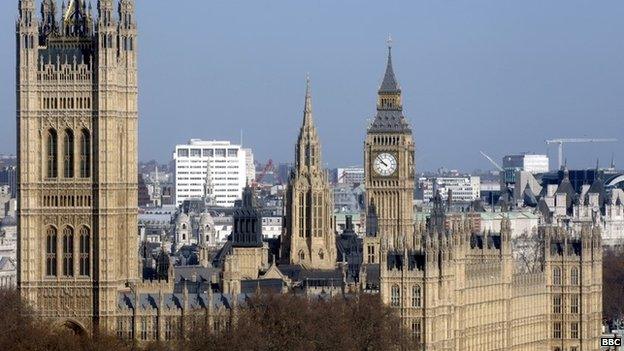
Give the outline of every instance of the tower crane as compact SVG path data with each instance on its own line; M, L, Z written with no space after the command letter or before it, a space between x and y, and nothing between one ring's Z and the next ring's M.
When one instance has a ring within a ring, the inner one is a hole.
M563 156L563 143L587 143L610 142L617 142L617 139L611 138L560 138L558 139L553 139L545 140L546 145L554 144L558 144L558 169L561 169Z

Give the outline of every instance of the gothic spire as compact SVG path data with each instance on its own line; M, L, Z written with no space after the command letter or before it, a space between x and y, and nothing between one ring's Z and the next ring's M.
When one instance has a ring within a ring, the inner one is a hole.
M305 96L304 115L304 125L310 123L312 118L312 105L311 88L310 77L308 73L306 76L306 92Z
M400 93L401 91L394 72L392 62L392 39L390 35L387 41L388 49L388 54L386 70L384 76L382 83L379 90L379 93Z

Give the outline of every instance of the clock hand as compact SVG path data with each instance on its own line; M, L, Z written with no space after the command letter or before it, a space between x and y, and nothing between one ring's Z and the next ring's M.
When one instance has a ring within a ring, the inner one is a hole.
M381 158L380 161L383 165L387 167L388 166Z

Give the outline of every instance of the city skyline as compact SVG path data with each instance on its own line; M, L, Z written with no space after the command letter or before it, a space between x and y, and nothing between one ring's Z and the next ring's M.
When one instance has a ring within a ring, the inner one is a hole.
M622 62L624 47L617 39L623 34L618 25L624 5L613 0L596 6L573 2L502 4L479 2L480 6L424 1L421 5L404 2L395 7L366 3L356 8L352 2L324 6L322 1L303 5L280 1L243 4L187 2L196 11L172 12L166 4L150 4L137 13L142 26L140 83L143 87L140 95L139 160L170 161L174 146L193 138L239 141L242 128L244 146L252 148L258 160L290 161L303 108L306 71L310 72L315 98L315 113L326 166L362 165L361 150L364 130L375 111L375 94L382 78L385 56L385 41L389 32L394 37L395 65L404 94L406 118L414 125L414 140L419 151L415 166L420 172L442 167L467 170L490 169L490 164L478 153L481 149L499 161L503 155L524 152L547 153L554 160L557 148L545 146L543 139L565 137L619 137L586 129L587 125L616 126L624 111L624 102L617 98L624 93ZM602 166L610 164L612 153L617 167L624 163L621 141L611 144L566 145L568 166L580 168L593 167L598 157ZM6 116L0 134L0 153L15 153L14 97L10 86L3 86L0 96L0 113ZM0 62L0 78L7 82L14 74L14 56ZM8 1L0 4L2 22L15 18L15 3ZM14 33L6 32L0 36L0 45L10 51L14 47ZM350 27L343 24L346 15L356 18ZM185 23L205 23L185 32ZM158 74L175 65L177 74ZM156 55L163 48L177 55ZM445 137L444 147L438 147L440 135ZM378 18L393 18L378 26ZM226 30L233 23L237 30Z
M386 40L384 70L372 101L374 117L364 119L322 117L327 108L350 107L343 115L360 114L360 94L370 85L377 48L366 58L350 50L354 43L336 47L336 55L320 58L326 43L310 43L310 55L296 56L297 45L279 47L290 35L313 38L315 33L347 35L367 20L362 16L352 25L339 21L346 34L331 29L346 8L304 4L299 26L233 49L234 54L197 60L197 52L220 49L201 33L231 28L244 39L256 39L279 27L289 29L293 4L255 3L244 8L255 13L250 19L224 4L210 2L207 8L176 4L185 16L182 37L174 19L159 27L171 36L158 36L160 51L150 50L150 36L161 33L148 24L159 4L142 11L133 0L97 0L94 11L88 0L61 1L59 17L57 0L15 0L19 6L15 28L16 165L0 169L0 295L7 306L4 329L33 330L34 335L0 338L4 350L34 339L45 348L77 349L117 342L132 348L191 348L201 345L238 349L513 350L579 351L620 344L624 301L622 279L609 275L609 267L624 267L624 172L613 169L576 169L570 147L563 157L563 143L607 143L606 137L545 140L558 146L559 171L550 172L547 157L518 155L518 139L536 148L542 132L555 132L617 133L609 119L579 115L585 109L618 117L620 100L609 101L620 81L605 67L588 72L597 52L572 55L579 60L552 61L546 72L515 70L525 56L510 62L473 42L455 43L472 48L482 61L459 54L424 72L407 34L403 56L389 35ZM449 162L457 169L472 164L473 146L498 158L504 153L503 168L484 152L479 154L501 172L485 175L416 176L418 171ZM320 62L315 70L334 72L331 81L321 75L319 89L306 74L305 94L290 96L299 90L289 84L303 61ZM387 4L379 10L362 3L354 12L398 16L377 21L399 29L414 8L404 5L401 13ZM158 158L182 135L191 141L175 145L174 163L165 168L139 164L139 139L145 139L143 159ZM291 120L300 126L295 148L287 148L291 126L283 120L297 101L301 113ZM304 310L325 310L342 311L356 322L339 321L334 311L292 322ZM294 161L291 169L280 162L271 178L272 159L255 175L254 157ZM456 71L436 68L459 62L471 68L472 76L453 76ZM330 171L324 167L360 158L363 167ZM525 83L539 77L539 87L507 81L489 86L505 75L521 77ZM449 82L483 81L476 89L451 84L461 95L448 95ZM224 135L235 129L253 130L248 142ZM49 327L49 336L66 338L61 342L38 336L37 325ZM557 112L553 120L526 117L535 112ZM315 331L319 320L333 320L338 327ZM240 60L239 48L252 49L258 44L258 53ZM510 53L536 54L514 41ZM191 20L205 9L221 17ZM360 29L359 38L368 42L376 36ZM543 15L531 7L517 17ZM318 29L313 20L317 15L329 16ZM139 66L149 72L157 78L139 78ZM419 75L426 77L419 91L413 84ZM361 144L358 156L350 155L350 147ZM139 92L146 92L141 106L148 110L140 113ZM534 95L540 95L542 105L532 105ZM475 15L473 6L458 17ZM481 39L481 26L471 32ZM571 85L570 73L582 87ZM355 325L356 332L339 326ZM490 25L487 17L475 22ZM261 30L245 33L256 24Z

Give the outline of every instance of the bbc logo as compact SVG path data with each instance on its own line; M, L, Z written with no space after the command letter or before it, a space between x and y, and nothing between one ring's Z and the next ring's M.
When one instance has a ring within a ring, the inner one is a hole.
M603 347L618 347L622 346L622 339L618 337L601 337L600 346Z

